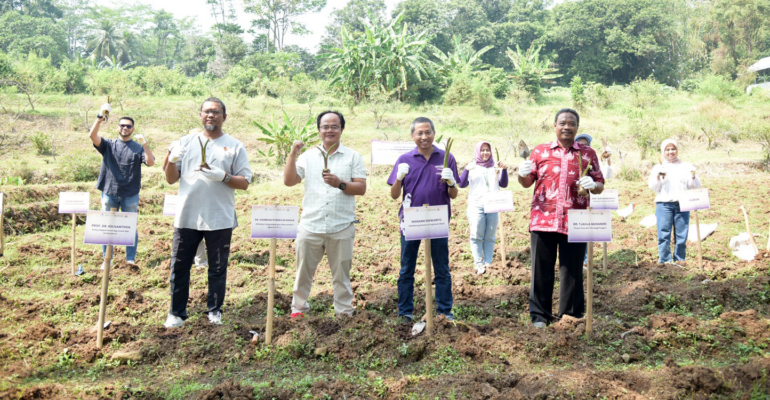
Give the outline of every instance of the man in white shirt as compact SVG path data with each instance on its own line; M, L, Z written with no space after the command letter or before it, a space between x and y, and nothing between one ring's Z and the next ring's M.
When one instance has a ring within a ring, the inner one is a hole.
M345 120L341 113L334 111L326 111L317 116L317 125L322 144L298 156L304 144L301 140L294 142L284 170L284 182L287 187L295 186L305 179L305 194L303 200L303 211L300 221L296 243L297 273L293 290L292 318L302 317L310 308L307 301L310 293L315 272L325 250L333 278L334 304L335 314L352 315L354 310L352 305L353 295L350 280L355 229L355 197L366 193L366 172L362 156L357 152L341 144L340 140L345 126ZM325 156L329 160L325 166Z
M237 225L234 194L236 189L247 190L252 176L246 149L242 143L221 130L227 116L224 103L216 98L209 98L202 104L200 115L204 130L194 130L173 144L169 157L169 163L165 171L167 183L171 184L180 181L174 226L171 266L171 308L164 326L169 327L181 327L187 318L186 308L189 295L190 271L199 243L205 238L208 256L208 285L207 310L209 321L213 324L221 324L221 308L224 302L227 269L232 231Z

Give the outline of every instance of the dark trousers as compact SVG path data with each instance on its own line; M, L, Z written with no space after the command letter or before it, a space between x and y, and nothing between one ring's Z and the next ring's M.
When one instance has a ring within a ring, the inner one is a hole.
M435 300L437 308L437 313L451 316L453 302L451 276L449 267L448 238L431 239L431 256L435 287ZM413 298L414 290L414 276L419 248L422 241L418 240L407 241L401 234L401 269L397 283L398 291L398 315L413 316L414 304ZM427 282L426 287L430 288L431 282ZM431 312L433 310L425 310Z
M531 232L531 244L532 274L529 306L532 322L542 322L549 323L553 322L552 305L556 257L558 248L560 271L560 287L558 316L569 315L578 318L582 318L585 308L585 304L582 279L583 271L582 267L587 243L569 243L567 235L554 232Z
M199 244L204 238L208 255L208 285L207 308L208 312L221 311L225 295L227 270L232 232L232 228L212 231L201 231L192 229L176 228L174 230L172 253L170 285L171 291L171 314L186 320L188 315L186 309L189 296L190 272Z

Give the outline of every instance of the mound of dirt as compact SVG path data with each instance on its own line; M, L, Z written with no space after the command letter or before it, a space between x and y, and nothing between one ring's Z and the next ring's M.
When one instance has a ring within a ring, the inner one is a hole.
M23 335L22 338L28 340L32 340L41 341L47 338L57 338L61 336L61 332L59 330L55 329L53 325L49 323L40 323L27 330Z
M198 397L199 400L246 400L255 399L252 386L242 386L231 381L226 381L210 390L201 392Z
M123 296L121 296L115 305L116 308L120 310L127 308L135 309L140 307L144 300L143 296L138 292L132 289L128 289Z

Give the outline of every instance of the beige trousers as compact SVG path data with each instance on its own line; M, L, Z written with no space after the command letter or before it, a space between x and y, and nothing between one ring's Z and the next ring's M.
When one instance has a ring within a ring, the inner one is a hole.
M348 227L336 233L326 234L318 234L307 231L299 227L296 243L297 273L293 290L292 313L300 312L305 313L310 309L308 301L315 273L325 251L330 267L333 281L334 307L336 315L343 314L352 315L354 310L352 305L353 295L350 283L350 271L352 264L353 245L355 234L355 226L351 223Z

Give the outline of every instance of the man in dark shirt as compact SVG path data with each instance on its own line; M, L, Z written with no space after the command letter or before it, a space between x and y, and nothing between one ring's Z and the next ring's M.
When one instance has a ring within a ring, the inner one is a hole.
M90 138L95 148L103 157L101 168L97 183L97 189L102 190L101 202L103 211L109 211L112 207L123 212L138 212L139 194L141 183L141 165L154 166L154 157L146 141L143 136L138 135L135 142L131 137L134 131L134 120L130 117L122 117L118 122L117 130L119 139L109 139L101 138L98 134L101 123L107 119L99 115L91 128ZM126 259L129 264L134 264L138 245L138 232L135 245L126 247ZM105 256L107 246L103 246L103 258Z

